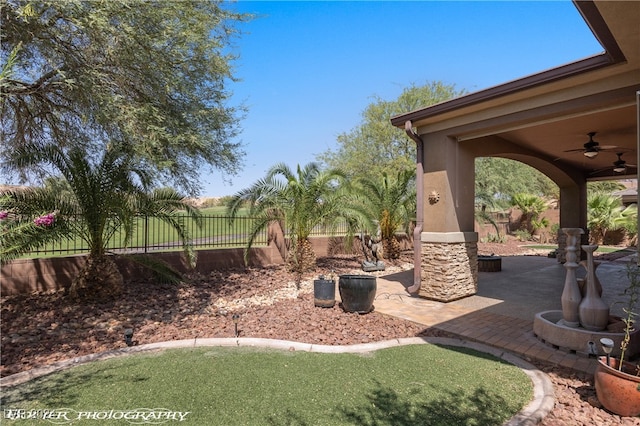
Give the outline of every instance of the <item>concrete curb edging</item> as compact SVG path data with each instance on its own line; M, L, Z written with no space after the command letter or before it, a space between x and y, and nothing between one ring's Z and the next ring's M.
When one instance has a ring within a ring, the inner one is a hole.
M130 354L143 353L175 348L204 347L213 346L234 347L258 347L292 351L303 351L323 353L364 353L382 349L405 345L428 344L463 347L490 354L520 368L532 381L534 392L532 401L502 426L528 426L538 424L553 408L555 401L553 386L548 376L526 361L510 353L497 348L478 343L451 338L425 337L426 338L415 337L388 340L379 342L341 346L319 345L282 340L258 338L217 338L191 339L154 343L118 349L74 358L57 362L45 367L38 368L8 376L0 379L0 387L12 387L36 378L91 362L124 356Z

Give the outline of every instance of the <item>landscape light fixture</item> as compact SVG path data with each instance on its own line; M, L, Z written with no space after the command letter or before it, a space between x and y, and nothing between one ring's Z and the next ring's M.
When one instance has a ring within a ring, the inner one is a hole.
M614 346L614 342L612 339L608 338L602 338L601 337L600 342L604 351L606 355L606 358L607 366L610 366L610 355L612 351Z
M235 332L235 336L236 338L239 337L238 326L239 318L240 320L240 315L236 313L232 315L232 319L234 324Z
M124 340L128 347L133 345L133 339L132 341L133 335L133 329L129 328L126 328L124 332Z

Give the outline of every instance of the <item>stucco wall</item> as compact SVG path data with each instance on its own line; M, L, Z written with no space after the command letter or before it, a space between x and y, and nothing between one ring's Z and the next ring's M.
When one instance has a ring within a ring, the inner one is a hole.
M78 273L84 264L85 256L70 256L50 258L16 260L5 265L0 270L0 295L5 295L58 290L69 286L73 277ZM199 250L196 269L200 273L207 274L214 270L220 270L244 267L244 252L242 248L229 249ZM252 248L249 257L249 265L255 267L284 263L282 256L274 244L267 247ZM320 257L333 255L347 252L342 237L319 237L311 239L316 255ZM138 266L123 258L116 260L125 279L145 277L146 272ZM180 271L184 272L188 269L181 258L181 252L164 252L154 254L167 262ZM398 235L402 249L407 250L412 248L411 241L405 236ZM352 252L360 252L357 244L353 247Z
M21 259L2 266L0 273L0 291L3 296L15 294L57 290L68 287L71 283L73 277L80 271L85 261L85 256L62 257L33 259ZM244 266L243 249L219 249L215 250L199 250L196 271L205 274L217 269L224 269ZM250 266L261 266L282 263L279 252L273 247L251 249ZM116 261L125 280L134 278L144 277L146 273L143 269L124 258L118 257ZM181 252L168 252L151 254L164 260L180 271L185 272L187 268L181 257Z

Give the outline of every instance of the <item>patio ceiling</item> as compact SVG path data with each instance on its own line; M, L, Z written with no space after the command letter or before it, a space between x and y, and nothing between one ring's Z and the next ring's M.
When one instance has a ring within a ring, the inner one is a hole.
M635 93L640 90L640 10L635 1L596 1L573 2L604 48L604 53L495 87L422 109L403 114L392 119L392 125L403 128L408 120L421 136L442 131L462 142L481 144L485 137L498 138L514 147L513 152L505 152L503 156L507 158L518 151L530 153L558 166L571 166L587 179L636 178L636 168L627 167L625 173L613 173L613 164L619 151L627 164L638 164L636 131L638 118ZM615 146L615 148L600 151L595 158L588 158L579 150L589 140L589 132L597 132L593 139L603 146Z

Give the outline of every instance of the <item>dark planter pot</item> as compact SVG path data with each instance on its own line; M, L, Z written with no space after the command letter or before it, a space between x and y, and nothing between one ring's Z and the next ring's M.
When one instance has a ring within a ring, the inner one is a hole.
M356 312L361 314L365 314L372 311L377 288L376 277L365 275L341 275L339 278L339 290L342 302L343 309L347 312Z
M316 307L322 307L329 308L335 306L335 280L318 279L314 281L314 302Z
M501 271L501 257L497 256L478 256L478 272L497 272Z

